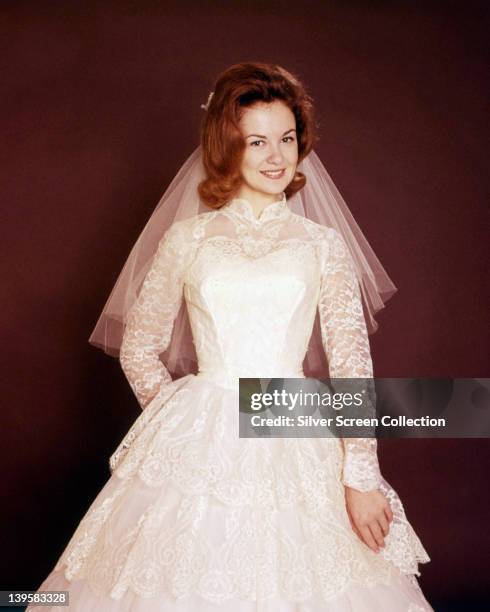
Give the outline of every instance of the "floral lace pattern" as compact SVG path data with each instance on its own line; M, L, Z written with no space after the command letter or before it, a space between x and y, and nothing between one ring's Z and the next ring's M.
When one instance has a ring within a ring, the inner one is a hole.
M389 584L395 575L410 575L416 592L418 563L430 560L405 515L400 499L379 472L375 439L280 438L259 440L238 437L238 377L303 377L302 366L317 309L331 377L372 377L372 365L357 281L345 244L338 233L292 213L283 199L268 206L257 220L247 200L232 200L220 210L175 223L163 238L127 324L119 361L143 410L110 458L111 478L93 502L55 566L68 579L86 579L94 591L119 600L129 590L144 598L165 592L179 599L196 594L215 605L238 598L254 602L280 595L291 601L304 601L316 594L330 602L354 585ZM395 516L384 549L377 555L354 535L345 509L344 484L363 491L379 487L389 501ZM174 319L185 298L199 361L199 372L173 381L159 357L170 341ZM415 596L409 612L422 609L423 596Z
M322 281L319 303L319 310L323 342L328 359L330 378L372 378L373 373L368 336L362 309L360 290L352 262L345 243L337 232L333 232L323 268ZM377 442L375 438L356 439L344 438L345 456L343 480L345 485L363 491L378 489L382 481L377 458Z

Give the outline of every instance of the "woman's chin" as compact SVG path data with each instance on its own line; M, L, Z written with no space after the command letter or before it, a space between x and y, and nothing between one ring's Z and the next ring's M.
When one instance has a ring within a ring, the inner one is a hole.
M256 190L269 195L278 195L282 193L286 188L289 183L283 179L279 181L268 180L266 179L267 182L261 182L260 187L258 184L255 188Z

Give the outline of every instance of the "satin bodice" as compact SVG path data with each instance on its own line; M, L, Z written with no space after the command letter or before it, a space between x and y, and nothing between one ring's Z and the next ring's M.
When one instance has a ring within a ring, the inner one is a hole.
M292 248L288 245L255 258L247 257L233 240L229 241L223 254L223 245L210 240L200 248L186 278L184 293L192 329L199 366L199 374L210 376L217 382L230 386L240 377L276 376L303 377L302 365L315 318L320 282L320 264L313 244L307 244L299 253L296 244Z

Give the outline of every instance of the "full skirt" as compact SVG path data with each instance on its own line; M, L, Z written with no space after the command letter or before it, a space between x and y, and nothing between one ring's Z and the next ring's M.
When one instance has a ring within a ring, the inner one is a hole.
M395 515L383 548L375 554L352 531L345 505L344 489L341 479L343 452L341 441L335 438L238 438L238 392L200 375L191 374L167 384L142 412L110 459L111 476L87 511L52 571L41 584L38 591L68 590L70 604L66 609L75 612L339 612L432 612L418 584L418 565L430 559L406 517L402 504L394 489L384 480L381 487ZM59 612L60 607L29 605L27 611Z

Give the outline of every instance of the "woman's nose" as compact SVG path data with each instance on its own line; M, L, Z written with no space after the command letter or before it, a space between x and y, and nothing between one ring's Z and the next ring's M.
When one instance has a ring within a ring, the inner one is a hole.
M273 149L275 150L271 151L269 156L268 157L268 162L271 163L279 164L283 161L283 157L279 149Z

